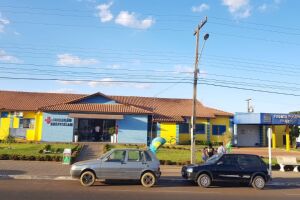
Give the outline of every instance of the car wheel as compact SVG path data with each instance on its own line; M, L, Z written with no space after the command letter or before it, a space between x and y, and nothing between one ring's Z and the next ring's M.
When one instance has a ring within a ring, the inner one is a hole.
M206 187L209 187L211 184L211 177L209 175L205 174L202 174L198 177L197 182L200 187L208 188Z
M261 176L255 176L252 182L252 184L253 188L258 189L263 189L265 186L265 179Z
M141 184L145 187L152 187L156 182L156 178L154 174L150 172L147 172L143 174L141 178Z
M91 171L87 171L83 173L82 173L80 177L80 183L84 186L90 186L94 184L96 178L94 173Z

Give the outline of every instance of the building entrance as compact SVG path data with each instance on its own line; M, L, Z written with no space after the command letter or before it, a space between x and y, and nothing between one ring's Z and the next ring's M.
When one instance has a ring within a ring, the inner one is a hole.
M78 119L78 126L77 131L78 137L78 141L82 142L86 141L87 142L106 142L110 141L110 136L115 133L116 129L116 120L96 119Z

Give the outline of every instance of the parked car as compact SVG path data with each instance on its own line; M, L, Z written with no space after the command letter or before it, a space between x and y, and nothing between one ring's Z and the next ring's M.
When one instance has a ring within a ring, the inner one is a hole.
M160 169L160 164L156 157L152 152L148 150L128 149L113 149L105 154L101 157L97 159L78 162L73 164L70 171L72 178L79 178L82 185L85 186L89 186L93 185L96 179L122 180L126 179L131 180L140 180L142 185L146 187L152 187L156 183L159 178L161 174Z
M226 182L230 183L234 182L248 184L252 186L257 189L264 189L265 185L270 179L268 172L267 166L264 162L260 157L256 155L240 154L221 154L217 155L214 155L203 164L201 165L189 165L183 166L181 172L183 177L189 180L194 181L200 186L205 188L210 187L212 183L217 182Z

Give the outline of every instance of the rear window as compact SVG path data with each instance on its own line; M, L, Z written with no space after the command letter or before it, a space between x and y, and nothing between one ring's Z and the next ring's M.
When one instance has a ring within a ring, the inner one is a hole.
M142 157L143 159L141 152L139 151L130 150L129 152L128 150L128 161L131 162L138 162L142 161Z
M261 166L261 160L256 156L249 156L245 155L241 155L239 156L238 157L238 162L240 167L243 168L260 168Z

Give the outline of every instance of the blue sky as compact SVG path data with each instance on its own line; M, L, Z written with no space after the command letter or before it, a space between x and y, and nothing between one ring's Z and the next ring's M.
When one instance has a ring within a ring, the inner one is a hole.
M300 95L299 78L300 66L298 53L300 48L299 1L277 0L208 0L204 1L198 0L173 1L169 0L112 0L66 0L62 1L56 0L47 1L29 0L23 1L1 0L0 7L0 89L5 90L82 93L91 93L99 91L111 95L127 95L187 98L192 98L192 83L192 73L195 56L195 38L193 34L196 25L207 15L208 21L200 33L200 51L203 44L204 33L210 33L200 60L200 77L198 89L198 99L206 105L232 112L246 111L246 99L252 98L255 112L288 112L300 109L298 96L275 94L253 91L253 90ZM56 79L54 80L27 80L10 78L43 79ZM233 89L232 87L244 89Z

